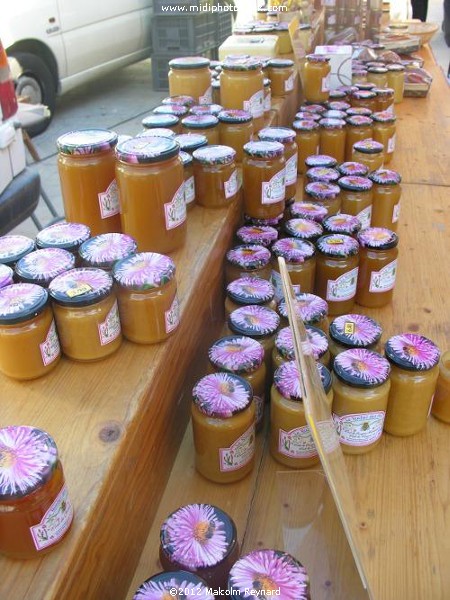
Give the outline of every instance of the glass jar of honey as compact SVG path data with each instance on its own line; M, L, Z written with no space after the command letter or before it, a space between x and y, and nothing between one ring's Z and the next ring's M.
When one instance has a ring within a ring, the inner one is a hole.
M329 97L330 84L329 83L331 68L329 63L330 59L322 55L311 54L306 56L306 61L303 74L303 93L306 101L314 103L321 103L327 101Z
M293 341L292 331L290 327L284 327L278 333L275 339L274 348L272 354L272 362L274 370L286 362L295 360L295 355ZM310 343L314 360L321 362L324 366L328 366L330 358L328 346L328 339L325 333L316 327L305 325L305 327L309 343ZM331 378L330 380L330 388L331 386Z
M102 359L116 351L122 342L122 338L118 307L116 296L113 290L113 281L110 274L100 269L90 268L77 268L60 275L53 280L49 287L49 293L53 302L53 307L59 336L63 353L68 357L75 360L88 362Z
M149 138L136 138L120 143L116 150L118 160L116 169L120 195L122 230L136 240L139 251L152 251L165 254L180 248L184 243L186 235L186 207L184 197L184 175L182 162L179 156L180 147L173 139L147 137Z
M378 67L372 66L374 67L368 67L367 72L367 81L375 84L376 88L386 88L388 85L388 75L387 77L388 72L387 68L382 66L376 66Z
M187 134L180 134L175 137L174 140L180 147L181 151L191 154L196 150L204 147L208 145L208 139L204 135L193 133L189 133Z
M132 600L162 600L176 591L173 597L178 599L185 595L199 596L204 600L214 600L214 596L209 591L209 587L205 581L193 574L184 570L172 570L168 572L162 572L152 576L146 580L139 586L134 595Z
M8 266L0 263L0 289L7 286L7 285L11 285L14 282L13 277L14 271Z
M248 215L244 214L244 220L245 224L252 226L267 226L275 228L280 233L282 223L284 218L284 212L275 217L266 219L253 218Z
M62 273L75 267L75 256L71 253L63 249L57 248L44 248L46 249L37 250L28 254L22 258L16 263L15 270L16 279L22 282L31 283L47 287L53 278Z
M180 320L180 312L175 275L175 265L169 257L154 253L139 253L115 263L113 270L113 277L116 284L116 290L121 326L124 337L133 342L141 344L149 344L161 342L169 337L178 327Z
M226 320L232 312L238 308L250 305L255 305L264 306L273 310L276 310L276 303L274 299L275 291L272 283L265 279L254 277L245 276L235 280L228 284L226 288L225 311Z
M184 180L184 197L187 211L189 210L195 205L196 195L194 174L193 159L192 155L181 150L179 155L181 159L183 164Z
M388 86L394 90L394 103L397 104L402 102L404 93L405 73L405 68L403 65L395 63L387 66L388 71L387 76L388 82Z
M254 466L255 444L255 407L251 385L244 378L228 373L219 372L207 375L198 381L193 390L193 400L191 410L195 455L195 465L198 472L206 478L217 483L230 483L240 480L251 472Z
M297 317L303 320L305 324L311 325L322 330L324 333L328 334L329 325L328 318L328 303L320 297L309 293L296 294L295 311ZM282 319L282 326L289 325L285 298L278 303L277 310Z
M294 90L295 78L294 61L288 59L274 58L268 61L268 75L271 82L272 97L284 97L289 94Z
M356 107L369 109L371 112L375 112L377 107L377 97L376 93L370 90L358 90L351 94L350 100L352 107L356 108Z
M157 115L171 115L175 116L180 119L186 116L189 112L189 108L185 106L176 104L166 104L155 107L152 112Z
M334 157L339 162L343 162L345 159L346 133L346 122L342 119L338 119L324 118L319 121L320 129L320 153Z
M128 257L136 253L137 249L136 241L130 236L125 234L104 234L91 238L82 244L79 250L79 254L82 262L82 266L98 268L110 272L117 261Z
M190 108L196 104L195 98L191 96L187 95L175 95L164 98L161 102L162 105L167 105L176 104L184 106Z
M35 241L28 237L21 235L7 235L3 236L0 236L0 263L8 266L14 268L15 264L22 258L29 253L35 250Z
M251 140L253 133L253 122L252 115L248 112L241 110L223 110L218 114L219 124L219 134L220 144L233 148L236 153L235 161L240 164L243 159L243 146Z
M89 239L90 235L90 229L86 225L79 223L73 223L62 221L49 226L39 231L36 237L36 245L38 249L51 248L58 248L66 250L74 255L76 263L80 262L78 251L82 243Z
M261 245L269 249L273 243L278 240L278 232L274 227L266 226L247 225L238 229L235 234L237 239L240 244L254 244Z
M369 171L368 167L364 164L350 161L348 161L338 165L337 169L342 176L359 176L364 177L368 175Z
M284 229L287 235L293 238L314 243L323 233L323 229L320 223L304 218L296 218L285 221L284 225Z
M308 169L315 167L333 168L337 166L338 162L334 157L326 155L320 154L314 154L309 156L305 160L305 164Z
M384 145L384 163L385 165L391 162L394 154L396 137L396 127L395 123L396 119L395 115L387 111L372 114L372 117L374 121L373 134L373 139Z
M306 170L305 163L305 159L309 156L319 152L319 144L320 140L319 125L315 121L307 119L295 120L292 126L296 133L296 140L298 151L297 169L299 174L303 174Z
M327 300L330 315L339 315L347 313L353 308L357 285L359 258L359 246L357 241L349 236L341 234L330 234L320 237L316 244L317 255L315 289L315 293Z
M303 292L308 293L313 291L314 287L316 261L314 245L310 242L290 237L279 240L273 244L272 249L273 256L272 263L272 280L275 290L275 299L278 301L284 296L281 277L279 270L278 257L283 257L285 260L290 279L296 293Z
M210 145L219 145L219 130L218 126L219 122L218 118L213 115L205 115L189 115L183 118L181 122L183 133L196 133L200 135L204 135L207 139Z
M439 374L431 412L434 417L446 423L450 423L450 351L446 351L441 357L439 365Z
M3 287L0 291L0 371L12 378L22 380L33 379L44 375L51 371L58 363L60 358L60 346L52 310L49 304L47 290L38 285L26 283L18 283Z
M308 183L319 181L329 183L336 183L340 177L340 173L337 169L328 167L312 167L307 170L305 174L304 180L304 184L305 190Z
M201 57L181 57L169 60L169 90L170 96L183 95L191 96L197 104L208 104L212 102L211 78L209 71L210 62L207 58Z
M295 197L297 186L297 173L298 151L296 140L296 134L294 130L284 127L267 127L259 131L258 137L261 141L276 142L282 143L284 147L285 167L285 187L286 185L285 197L287 201Z
M319 181L306 184L305 193L305 200L313 202L317 202L326 207L328 215L335 215L340 211L341 207L340 189L337 185Z
M379 442L382 435L391 384L389 379L390 369L389 362L378 353L359 348L353 348L340 353L335 359L333 367L333 389L334 395L332 409L332 415L338 433L342 451L346 454L361 454L372 450Z
M194 174L197 204L209 208L220 208L228 205L237 199L239 190L238 172L234 161L236 153L231 147L218 145L208 145L207 147L196 150L193 154L194 162Z
M89 227L93 236L102 233L121 231L119 199L117 185L115 178L115 160L114 151L118 138L116 132L100 129L87 129L67 133L57 138L58 156L58 168L63 199L65 216L68 221L83 223Z
M415 434L425 428L431 407L439 373L439 364L440 352L436 345L430 340L422 335L411 333L402 333L389 338L385 346L385 354L391 365L391 386L384 428L386 432L398 436L406 436Z
M266 78L264 80L264 115L266 116L270 113L272 106L272 100L271 83L270 79Z
M371 139L373 136L373 121L371 117L354 115L346 118L347 126L346 136L345 159L350 162L352 156L353 144L364 139Z
M290 217L297 218L306 219L321 224L327 215L327 208L319 203L296 202L289 206Z
M152 114L143 118L141 122L145 130L149 130L157 128L164 128L169 129L176 133L180 133L180 119L175 115L170 115Z
M322 223L323 229L325 233L334 234L344 234L356 238L357 233L361 230L361 223L356 216L343 213L339 213L325 218Z
M339 179L338 184L341 190L341 209L344 214L353 215L357 217L361 225L361 230L370 226L372 209L372 184L371 180L365 177L353 176L346 176Z
M53 438L45 431L29 426L10 426L0 429L0 553L14 559L27 559L38 558L50 551L66 537L73 520L73 508L67 490L63 470Z
M284 211L286 190L284 147L280 142L270 142L258 141L245 144L244 149L243 172L244 212L252 218L265 219L276 218Z
M346 314L335 318L330 324L329 333L329 347L331 358L331 365L340 353L352 348L361 348L373 351L379 351L379 344L382 333L382 328L378 322L364 315L354 314Z
M398 237L393 231L383 228L371 227L362 231L357 235L360 246L360 259L356 302L362 306L374 308L384 306L391 302L397 273L398 263L397 259L398 255Z
M375 92L377 96L376 103L376 112L386 111L393 114L394 108L394 90L390 88L374 88L373 92Z
M384 145L374 140L361 140L363 141L356 142L353 147L352 161L363 163L368 167L369 171L373 171L383 167L384 161Z
M223 108L220 104L214 103L209 104L197 105L189 107L189 113L192 115L212 115L217 117Z
M226 253L225 274L226 284L230 283L235 280L245 276L254 276L269 280L271 275L270 261L271 255L270 251L263 246L254 244L235 246Z

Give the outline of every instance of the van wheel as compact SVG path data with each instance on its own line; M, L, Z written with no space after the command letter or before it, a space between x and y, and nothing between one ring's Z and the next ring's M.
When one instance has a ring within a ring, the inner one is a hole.
M39 56L24 52L14 51L9 54L14 57L19 63L22 69L22 73L17 81L16 90L17 96L22 97L31 104L45 104L49 109L51 114L49 118L36 125L26 128L29 135L34 136L44 131L50 123L55 109L56 99L56 90L55 83L50 70L47 65Z

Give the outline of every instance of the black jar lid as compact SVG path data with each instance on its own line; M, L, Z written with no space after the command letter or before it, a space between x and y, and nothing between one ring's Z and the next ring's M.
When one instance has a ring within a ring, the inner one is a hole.
M329 332L330 338L342 345L349 348L356 347L363 348L367 348L375 344L380 340L382 333L381 325L373 319L364 315L356 314L345 314L334 319L330 325Z
M260 305L270 302L274 297L275 292L273 284L267 280L257 277L245 276L230 282L226 288L227 296L235 303L243 306L248 305Z
M374 88L377 87L375 83L371 82L358 82L360 83L356 83L355 86L356 87L358 91L363 91L365 92L370 91Z
M343 110L331 109L327 109L321 116L325 119L344 119L348 116L347 115Z
M142 119L141 123L145 129L162 128L167 128L177 126L180 120L176 115L170 114L151 114Z
M397 185L401 183L401 175L397 172L393 170L383 169L377 169L379 170L373 171L369 174L369 178L377 185Z
M26 321L35 317L42 312L47 305L49 299L47 290L41 286L31 283L18 283L8 285L0 289L0 324L10 325Z
M373 115L372 113L372 117L361 115L359 115L347 116L346 121L348 125L355 127L366 127L372 126L373 122Z
M374 227L369 227L358 233L357 237L359 244L363 247L373 250L387 250L396 247L398 243L398 237L396 233L386 228Z
M390 362L403 369L410 371L421 371L430 370L438 364L440 357L440 352L437 346L431 340L424 336L413 333L403 333L395 335L388 339L385 345L385 354Z
M68 251L60 248L45 248L37 250L26 255L17 262L15 268L15 272L18 278L23 282L34 283L47 287L52 279L58 275L75 267L75 255Z
M224 108L220 105L215 103L211 103L207 104L195 105L190 108L190 114L194 115L198 115L211 114L217 117Z
M377 353L363 348L352 348L341 353L335 358L333 366L333 371L339 380L352 387L373 388L383 384L389 379L390 367L389 362L384 357Z
M320 126L326 129L341 129L345 127L346 123L344 119L334 118L322 118L319 122Z
M176 143L175 139L171 139L159 137L144 136L146 137L138 137L127 140L118 144L116 148L116 155L117 159L123 162L131 164L148 164L168 160L178 155L181 147Z
M300 106L300 111L302 111L309 112L317 114L321 114L327 110L326 107L320 104L316 104L314 103L310 104L306 103L306 104Z
M74 251L84 242L90 237L90 228L84 224L62 221L49 226L39 231L36 237L36 244L39 249L54 247Z
M238 375L242 374L251 373L262 366L264 358L264 348L258 341L246 336L225 336L214 342L208 351L208 358L212 365L218 370L233 373Z
M203 165L211 166L214 165L230 165L235 161L236 152L232 147L221 145L209 145L205 147L198 149L193 152L193 156L194 160Z
M208 145L208 141L207 137L201 134L188 133L184 134L180 134L175 136L174 141L178 144L182 151L188 152L192 153L196 149L204 147Z
M195 385L192 392L193 402L200 412L209 417L216 418L226 419L246 409L250 404L253 398L253 391L251 385L246 379L234 374L222 372L219 372L203 376Z
M264 306L249 305L241 307L233 311L228 318L228 325L230 330L235 334L246 335L250 337L261 338L267 337L273 335L279 327L280 319L277 313L271 309Z
M162 287L174 279L176 269L175 263L167 256L158 253L146 252L131 255L116 262L113 267L113 278L119 285L127 289L135 291L146 291L156 289Z
M359 100L368 100L376 98L376 93L372 91L359 89L359 90L353 93L352 97Z
M327 102L327 106L329 110L333 110L344 111L348 110L351 106L348 102L336 100L332 100ZM340 98L346 97L346 95L343 91L333 90L338 93ZM329 97L332 97L331 93Z
M318 251L326 256L338 258L344 258L358 254L359 250L359 244L355 239L347 235L341 234L329 234L323 236L317 240L316 247Z
M111 270L113 266L117 261L128 257L135 253L137 249L137 243L135 239L127 234L117 233L104 233L91 238L82 244L79 249L79 255L83 262L90 267L103 268L101 269Z
M385 111L376 112L372 114L372 119L377 123L395 123L396 120L396 116L386 109Z
M211 66L210 65L210 60L204 57L195 56L193 57L185 56L187 57L183 57L175 58L169 61L169 67L176 69L186 70L193 69L197 69Z
M101 269L95 268L76 268L57 276L49 285L49 293L52 299L58 304L66 306L85 306L97 303L104 298L111 292L113 284L113 280L110 274Z
M243 56L229 57L231 56L226 57L222 64L223 70L232 71L252 71L256 70L261 69L262 65L262 60L258 57L251 57L247 55L241 55Z
M4 264L10 266L14 266L15 263L27 254L35 250L35 242L29 237L21 235L7 235L3 236L0 236L0 264Z
M368 116L370 117L373 112L369 108L363 107L352 107L346 111L348 116Z
M174 139L177 133L172 129L160 127L156 128L145 129L136 135L137 138L144 137L164 137L170 139ZM130 139L132 138L127 138Z
M190 572L182 570L163 572L154 575L143 582L136 591L132 600L166 600L168 595L172 594L174 589L180 591L179 595L177 591L177 599L181 596L182 589L184 598L184 590L187 590L186 594L198 596L202 600L214 600L214 596L209 591L208 584L202 579L196 575Z

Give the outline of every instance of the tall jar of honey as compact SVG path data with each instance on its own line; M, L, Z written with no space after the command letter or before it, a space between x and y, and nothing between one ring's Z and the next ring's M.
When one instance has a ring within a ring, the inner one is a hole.
M129 257L137 251L137 246L136 242L131 236L124 234L103 234L89 239L81 245L79 252L82 263L82 266L89 267L100 268L110 272L117 261Z
M47 287L53 278L59 274L72 269L75 265L75 256L71 253L61 248L45 248L30 253L23 257L16 263L15 270L16 279L22 282L31 283Z
M378 142L383 144L384 148L384 164L390 163L394 155L396 136L396 127L395 123L396 119L395 115L387 111L372 114L372 117L374 121L373 134L373 139Z
M235 235L240 244L254 244L261 245L269 249L278 238L278 231L273 227L269 226L245 225L237 230Z
M143 118L141 122L145 130L149 130L157 128L164 128L169 129L176 133L180 133L180 119L175 115L170 115L152 114Z
M297 172L298 150L295 131L289 128L283 127L268 127L259 131L258 136L261 141L278 142L282 143L284 146L285 168L286 202L295 197L297 186Z
M320 153L334 157L339 162L343 162L345 159L346 133L346 122L342 119L324 118L319 121L320 129Z
M277 301L284 296L280 272L279 273L278 257L283 257L286 262L286 266L291 281L295 291L308 293L314 291L315 269L316 265L315 250L314 245L310 242L288 237L277 241L272 247L273 258L272 263L272 280L275 290L275 297Z
M294 90L295 78L294 61L288 59L274 58L268 61L268 73L271 83L272 97L284 97L289 94Z
M292 332L291 327L283 327L277 334L272 355L272 361L274 370L286 362L295 360L295 356ZM321 362L324 366L328 366L330 358L328 346L328 339L325 333L316 327L305 325L308 340L310 344L314 360ZM331 378L330 380L330 388L331 386Z
M186 235L186 207L184 197L184 175L182 162L179 156L180 146L172 139L147 137L130 139L119 144L116 150L117 156L117 178L120 192L121 218L123 232L133 237L137 241L139 251L152 251L165 254L180 248L184 243Z
M193 159L192 155L181 150L179 155L181 159L183 164L184 180L184 194L186 209L189 210L195 205L196 195L194 174Z
M396 64L389 64L387 67L388 71L387 75L389 87L394 90L394 103L397 104L402 102L404 93L405 75L405 68L403 65L395 63Z
M346 137L345 158L346 161L350 161L352 157L353 144L364 139L371 139L373 136L373 126L372 128L373 121L370 117L354 115L356 116L351 116L346 119L347 125Z
M254 244L247 244L234 247L228 251L226 255L225 272L225 278L227 284L244 276L254 276L269 280L271 273L270 262L271 254L269 250L263 246Z
M271 282L265 279L254 277L244 276L229 283L226 288L225 311L225 318L227 319L233 311L244 306L253 305L264 306L273 310L276 310L276 303L274 299L275 291Z
M0 553L14 559L29 559L38 558L50 551L65 538L71 526L74 512L68 493L57 447L52 437L45 431L29 426L9 426L0 429L0 455L2 459L0 463Z
M311 54L306 56L306 61L303 74L303 91L306 102L321 103L329 100L329 89L330 91L329 79L331 68L329 63L330 59L322 55Z
M371 180L365 177L355 176L346 176L339 179L338 184L341 189L341 209L344 214L353 215L357 217L361 225L361 230L370 227L372 210L372 184Z
M191 154L196 150L200 148L204 147L208 145L208 141L207 137L201 134L193 133L188 133L186 134L180 134L175 136L174 140L180 147L181 151Z
M293 218L297 218L306 219L321 224L327 215L327 208L319 203L303 202L296 202L291 204L289 208L290 216Z
M169 90L170 96L183 95L192 96L197 104L210 104L212 101L211 79L209 70L210 62L207 58L201 57L182 57L169 60Z
M6 235L4 236L0 236L0 263L8 266L13 269L15 265L22 257L35 250L35 241L28 237L21 235Z
M363 163L368 167L369 171L373 171L383 167L384 161L384 145L374 140L370 140L366 139L355 143L353 146L352 161Z
M441 357L439 365L439 374L431 412L434 417L446 423L450 423L450 351L446 351Z
M59 137L57 141L58 153L58 168L63 199L65 216L68 221L83 223L89 227L93 236L102 233L121 231L119 199L117 185L115 178L115 162L114 149L117 143L118 137L115 132L101 129L87 129L67 133Z
M304 174L306 168L305 163L305 159L312 154L317 154L319 151L320 136L318 123L312 120L303 119L294 121L292 127L296 133L296 140L298 151L297 169L299 174Z
M382 329L379 323L373 319L364 315L354 314L346 314L335 318L330 324L329 333L329 346L332 364L337 356L341 353L351 348L361 348L373 351L379 351L379 344L382 333Z
M219 145L219 130L218 126L219 122L218 118L210 114L206 114L204 115L189 115L183 118L181 122L182 128L182 133L194 133L205 136L208 140L208 144L215 145Z
M341 204L340 189L337 185L319 181L308 183L305 189L305 201L318 202L327 209L328 216L337 214L341 208Z
M235 161L240 164L243 159L243 146L251 140L253 132L253 120L250 113L242 110L230 110L222 110L218 115L219 123L219 134L220 144L233 148L236 153Z
M343 213L339 213L325 218L322 223L322 226L325 233L329 233L344 234L356 238L357 233L361 230L361 223L356 216Z
M305 325L311 325L322 330L324 333L328 334L329 325L328 318L328 303L320 297L316 295L308 293L301 293L296 294L295 307L295 312L296 316L304 321ZM282 326L288 326L288 317L285 298L278 302L277 311L281 318Z
M194 164L194 173L197 203L202 206L209 208L220 208L228 205L238 198L239 186L238 174L235 163L235 151L231 147L219 145L211 145L197 150L193 152Z
M385 354L391 365L391 386L384 429L392 435L403 436L413 435L425 428L431 407L439 373L439 364L440 352L436 345L430 340L424 336L412 333L402 333L389 338L385 346Z

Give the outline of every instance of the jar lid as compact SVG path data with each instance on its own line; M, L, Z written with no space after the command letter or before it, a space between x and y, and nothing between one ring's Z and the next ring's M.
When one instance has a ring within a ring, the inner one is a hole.
M346 123L343 119L331 118L322 118L319 122L320 126L326 129L341 129L345 127Z
M162 128L157 128L145 129L141 132L136 135L137 138L146 137L162 137L170 139L174 139L176 135L175 131L170 129L160 127ZM132 138L127 138L130 139Z
M357 237L361 246L364 247L375 250L385 250L393 248L398 245L398 237L396 233L386 228L374 227L369 227L358 233Z
M267 266L269 264L271 255L268 249L261 245L254 244L252 245L249 244L245 245L237 246L227 251L226 258L231 264L243 269L254 270Z
M359 100L367 100L371 99L376 98L376 93L367 89L360 89L357 91L353 92L352 97Z
M386 65L387 70L393 72L400 72L405 71L405 66L402 65L397 63L392 63L394 64L390 64Z
M291 143L295 140L296 136L295 131L289 128L285 127L267 127L262 129L258 132L258 136L260 140L265 141L274 141L286 144Z
M8 266L0 263L0 289L7 286L7 285L11 285L13 282L13 269Z
M231 164L234 160L237 152L231 147L223 145L207 145L209 146L193 151L193 158L201 164L206 165L226 165Z
M258 141L253 141L246 143L243 147L245 153L250 156L255 157L271 159L285 155L284 154L284 146L280 142Z
M321 114L326 111L326 107L325 107L320 104L306 104L300 106L300 111L313 113L317 114Z
M377 95L378 96L387 96L385 97L393 96L394 94L394 90L391 88L374 88L373 90Z
M291 216L294 218L302 218L312 220L316 222L321 223L328 214L327 208L323 205L319 203L296 202L289 207Z
M51 280L58 275L75 267L75 256L66 250L58 248L46 248L31 252L18 261L15 267L15 271L17 275L23 282L34 283L47 287Z
M360 82L355 84L355 88L356 87L358 92L360 91L369 92L374 88L377 87L375 83L371 82ZM356 93L357 93L357 92L353 92Z
M136 291L144 291L161 287L171 281L174 277L176 268L174 263L170 257L161 254L149 252L143 252L125 258L115 263L113 269L113 278L119 285L128 289Z
M244 55L242 56L237 56L235 57L227 56L223 62L222 65L223 70L236 71L251 71L261 69L262 63L260 59L256 57L249 57Z
M341 189L352 191L370 191L373 185L370 179L363 177L351 175L342 177L338 180L338 184Z
M328 233L342 233L348 235L356 235L361 228L361 221L355 216L341 213L324 218L323 223L322 221L323 229Z
M321 118L321 114L309 111L300 111L295 114L295 120L319 121Z
M385 345L385 354L388 359L397 366L405 370L418 371L429 370L439 363L440 356L440 352L437 346L429 339L422 335L411 333L401 333L388 339Z
M18 323L25 321L36 316L47 306L48 300L48 291L39 285L28 283L17 283L8 285L0 290L0 323L6 325Z
M371 139L366 139L357 142L353 145L353 149L361 153L368 154L376 154L380 153L384 151L384 146L380 143Z
M281 222L284 216L284 213L281 213L278 217L266 219L253 218L248 215L244 214L244 219L245 223L252 225L261 226L270 226L275 228L279 228Z
M251 338L243 336L226 336L216 341L208 350L208 357L213 366L220 371L225 371L240 375L241 374L250 373L261 367L264 359L264 348L258 341Z
M344 91L340 89L329 90L329 98L334 100L338 100L347 96L347 93Z
M339 172L335 168L325 167L312 167L307 170L305 174L306 178L311 182L316 181L321 181L329 183L333 183L337 182L340 176Z
M370 388L382 385L389 379L390 367L389 363L384 357L377 353L363 348L352 348L341 353L336 356L333 366L333 371L338 378L345 383L353 387L357 387Z
M355 347L366 348L375 344L380 340L382 333L382 329L379 323L373 319L364 315L356 314L345 314L334 319L330 325L329 334L331 338L340 344L346 347Z
M305 161L306 166L310 167L326 167L331 168L337 166L338 162L335 158L327 155L315 154L317 155L311 155L306 158Z
M272 249L273 254L278 257L283 257L289 264L301 264L314 256L315 252L314 246L311 242L298 239L294 237L288 237L279 240L273 244ZM318 225L310 220L311 225ZM304 221L300 219L296 219L292 221ZM293 225L291 229L296 229Z
M82 155L99 153L110 150L116 146L118 138L118 134L112 131L101 129L86 129L71 131L62 135L58 138L56 143L59 151L65 154L74 155Z
M328 303L317 295L306 293L301 293L296 295L295 310L296 315L300 318L307 324L313 324L325 318L328 314ZM281 299L277 307L278 313L283 317L287 319L288 318L285 299Z
M168 104L162 105L157 107L153 109L153 113L156 114L174 115L180 118L188 114L189 110L186 106L175 104Z
M141 584L133 597L133 600L165 600L173 593L173 589L178 591L174 596L174 600L181 600L181 598L194 596L202 600L214 600L214 596L209 591L208 584L197 576L189 572L182 570L163 572L152 576Z
M185 167L193 163L193 157L189 153L182 151L180 151L179 155L182 161L183 165L183 167Z
M208 104L196 105L191 107L189 112L193 115L199 115L210 114L216 116L224 109L221 105L212 103L213 104Z
M348 161L339 165L338 169L342 176L360 176L365 177L369 172L369 168L365 164L357 162L352 161Z
M367 67L373 67L377 68L381 67L384 68L385 66L385 62L380 60L374 60L372 61L368 61L365 63Z
M172 563L176 563L190 570L202 569L218 565L229 553L236 541L236 528L230 517L220 509L215 506L207 504L190 504L179 508L168 516L162 525L160 531L160 542L162 550ZM210 387L206 390L207 394L216 393L221 395L222 390L215 391L215 387L220 381L211 380ZM184 589L180 597L187 597L187 593ZM224 374L227 378L235 377ZM228 385L228 378L223 384Z
M300 240L315 240L323 234L323 229L321 225L313 220L301 218L294 218L285 222L284 227L286 232L291 236Z
M352 77L366 77L368 70L359 66L354 66L356 67L352 67Z
M274 58L270 60L269 59L268 66L270 68L278 69L281 68L292 68L294 65L294 61L289 59Z
M247 225L238 229L235 236L244 244L254 244L261 245L265 247L269 247L274 242L278 239L278 233L276 229L270 226L256 226Z
M305 56L308 61L315 62L322 62L326 63L330 62L330 58L324 55L316 54L310 54Z
M137 244L135 239L128 235L119 233L104 233L91 238L82 244L79 249L79 255L85 263L92 267L96 267L110 270L117 261L125 258L135 253L137 249Z
M373 111L372 112L369 108L363 107L352 107L346 111L349 116L371 116Z
M191 152L197 149L208 145L208 141L207 137L201 134L188 133L186 134L180 134L175 137L174 140L180 147L182 151Z
M146 129L172 127L178 125L180 119L176 115L168 114L151 114L142 119L141 123Z
M35 249L35 243L32 239L22 235L6 235L4 236L0 236L0 264L12 265L22 258L24 256Z
M358 242L353 238L347 235L341 234L329 234L323 236L317 240L316 247L321 253L327 256L343 258L358 254L359 250Z
M226 289L228 297L234 302L241 305L257 305L264 304L271 301L274 297L275 291L272 283L264 279L257 277L242 277L231 282Z
M345 111L333 109L329 109L322 113L322 117L328 119L344 119L347 115Z
M30 426L8 426L0 429L0 501L22 498L34 492L48 481L52 476L58 461L58 451L55 443L51 436L46 432Z
M110 274L101 269L95 268L76 268L57 276L49 285L49 293L51 297L59 305L84 306L96 303L108 295L112 291L113 280Z
M394 123L396 120L396 116L390 112L386 110L387 111L383 111L377 112L372 114L372 118L375 122L386 123Z
M218 118L220 122L227 123L247 123L252 121L252 117L251 113L243 110L233 109L223 110L218 114Z
M313 358L317 361L328 351L328 340L326 334L321 330L310 325L305 325L307 336L312 349ZM295 359L292 331L290 327L288 326L279 331L275 339L275 346L281 356L285 359L290 361Z
M228 325L232 332L242 335L246 335L257 338L270 336L274 334L279 327L280 319L276 312L264 306L252 305L239 307L231 313L228 320Z
M315 120L311 119L300 119L302 120L297 120L293 122L292 126L294 130L299 131L312 131L317 130L319 129L319 125ZM302 113L297 113L296 117L300 114Z
M233 374L223 372L219 372L204 376L198 381L193 389L193 402L198 409L204 414L210 417L224 418L230 418L235 414L244 410L249 406L253 398L253 391L251 385L243 378Z
M190 129L207 129L215 127L219 123L218 118L211 114L207 114L205 115L190 115L182 119L181 123L183 127Z
M361 115L354 115L352 116L348 116L346 119L347 124L357 127L366 126L371 126L373 122L373 114L372 117Z
M315 181L306 185L305 190L306 194L307 194L313 198L323 201L330 200L335 198L340 194L340 189L337 185L320 181Z
M178 155L180 147L174 139L146 136L147 137L133 138L125 141L118 144L116 148L116 156L118 160L132 164L147 164L167 160Z
M340 86L339 90L343 92L348 96L358 89L358 88L353 85L346 85L348 86L343 85L345 86Z
M291 360L292 361L285 362L276 369L273 376L273 382L276 389L284 398L295 401L302 401L302 394L300 382L301 377L295 361Z
M351 106L348 102L340 101L329 101L327 104L329 110L337 110L342 112L347 110L352 107ZM343 92L340 91L337 93L342 94L338 97L344 97L347 95Z
M175 104L190 107L194 105L195 101L194 97L187 95L175 95L168 97L164 98L161 102L162 105L168 105Z
M386 67L378 66L370 66L368 67L368 71L369 73L380 74L385 74L389 71L388 70Z
M210 65L210 60L204 57L197 56L193 57L186 56L172 59L169 62L169 67L175 69L180 69L184 70L191 69L197 69L211 66Z
M386 169L379 169L370 173L369 177L375 184L382 185L396 185L401 183L401 177L399 173L395 171Z
M90 228L84 224L62 221L49 226L39 231L36 237L36 244L38 248L44 248L55 247L65 249L70 249L74 250L90 237Z

